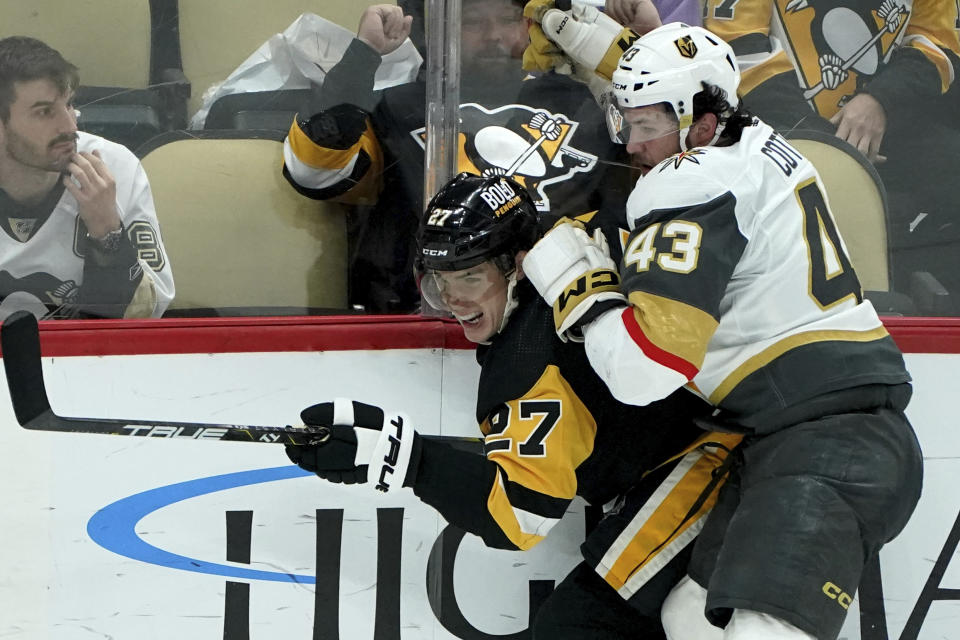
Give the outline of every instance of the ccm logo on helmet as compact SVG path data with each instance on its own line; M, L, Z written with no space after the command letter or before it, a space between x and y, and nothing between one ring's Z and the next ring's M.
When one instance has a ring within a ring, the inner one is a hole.
M510 185L502 181L493 184L480 191L479 194L484 201L491 209L496 210L517 196L517 195ZM501 211L497 211L495 215L500 215Z
M427 256L440 257L445 257L448 253L448 249L434 249L424 248L422 250L422 254Z

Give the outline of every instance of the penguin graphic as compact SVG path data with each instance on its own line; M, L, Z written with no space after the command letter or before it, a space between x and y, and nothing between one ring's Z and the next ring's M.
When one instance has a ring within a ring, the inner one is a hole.
M570 142L579 124L564 115L524 105L511 104L491 110L474 103L467 103L460 106L459 170L487 176L501 175L513 178L530 192L539 210L550 211L550 201L545 189L550 185L569 180L574 174L593 170L598 160L596 156L571 146ZM425 145L425 128L410 132L421 145Z
M828 117L841 108L886 61L896 43L901 39L910 14L910 6L902 0L862 1L847 2L842 6L829 0L777 0L777 8L785 30L790 36L792 51L801 75L805 97L819 113Z

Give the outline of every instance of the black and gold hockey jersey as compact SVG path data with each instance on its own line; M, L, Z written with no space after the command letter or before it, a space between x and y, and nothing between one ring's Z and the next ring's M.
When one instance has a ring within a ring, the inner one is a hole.
M526 550L538 543L561 518L576 495L598 506L629 493L649 472L675 457L675 461L643 499L655 495L653 506L615 528L599 527L598 540L585 543L584 554L602 577L627 600L651 577L637 570L661 552L660 561L649 563L653 574L695 537L715 500L713 471L740 439L730 434L706 434L694 424L694 418L705 416L710 407L685 389L645 408L618 403L591 368L581 345L559 341L553 329L552 310L538 298L528 280L519 282L520 302L502 333L476 352L481 367L476 414L484 439L484 456L457 450L436 441L423 440L414 491L425 502L435 507L448 521L483 538L487 546Z
M724 147L694 148L666 159L639 182L627 203L627 222L632 230L621 263L622 287L630 305L606 312L585 327L586 350L591 363L621 401L641 404L663 398L684 384L730 415L731 427L759 433L790 425L790 410L825 395L869 385L896 385L910 380L901 354L863 293L829 208L829 203L813 165L769 126L756 119L738 143Z
M414 238L423 204L425 129L425 83L416 82L373 93L373 76L380 59L370 48L356 40L327 76L313 107L321 110L294 122L284 143L284 174L293 187L309 197L370 206L351 267L351 299L373 311L405 311L415 306L419 298L411 273ZM625 171L608 161L625 161L624 149L610 142L600 110L584 86L564 76L549 74L536 78L481 87L466 84L461 88L458 170L485 175L508 175L526 188L545 217L579 214L599 209L603 199L623 204L629 192L629 180L612 178L611 173Z
M795 90L798 79L803 97L816 112L827 119L836 113L849 98L865 89L879 101L889 113L897 108L897 102L929 99L947 92L954 79L960 59L958 4L953 0L705 0L703 25L728 41L736 51L742 74L740 93L751 107L754 101L786 100L790 82Z

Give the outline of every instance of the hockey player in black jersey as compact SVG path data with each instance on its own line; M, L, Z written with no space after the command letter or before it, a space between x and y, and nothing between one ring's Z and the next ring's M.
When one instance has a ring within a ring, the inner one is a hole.
M430 303L455 315L469 340L478 343L477 358L481 366L476 415L484 440L484 456L418 436L407 415L348 400L319 403L301 412L305 425L333 425L330 440L317 446L286 448L292 461L332 482L366 482L371 489L390 493L405 485L453 524L481 537L489 547L526 550L537 544L560 519L576 494L596 506L617 502L581 545L584 558L540 609L534 625L534 638L663 638L658 609L667 592L684 573L688 550L711 506L724 474L716 472L740 436L701 432L693 423L707 405L684 389L644 408L618 403L590 367L580 344L561 341L553 331L552 312L525 278L519 263L538 235L538 214L530 197L520 185L506 178L461 174L433 197L419 235L419 271L421 291Z

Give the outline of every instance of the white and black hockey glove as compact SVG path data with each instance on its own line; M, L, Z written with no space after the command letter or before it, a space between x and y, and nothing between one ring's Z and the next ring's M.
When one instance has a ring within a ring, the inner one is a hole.
M522 266L525 276L529 278L545 301L553 307L556 333L563 340L582 340L582 327L605 311L615 307L626 305L626 299L620 290L620 278L615 264L610 256L607 241L599 228L590 236L582 226L563 217L524 257Z
M414 474L410 469L411 456L419 439L408 416L401 412L385 412L379 407L337 397L333 402L324 402L309 407L300 412L304 425L329 427L330 435L319 443L307 445L286 445L286 452L290 460L302 468L332 482L348 484L369 483L375 491L386 493L412 484Z

